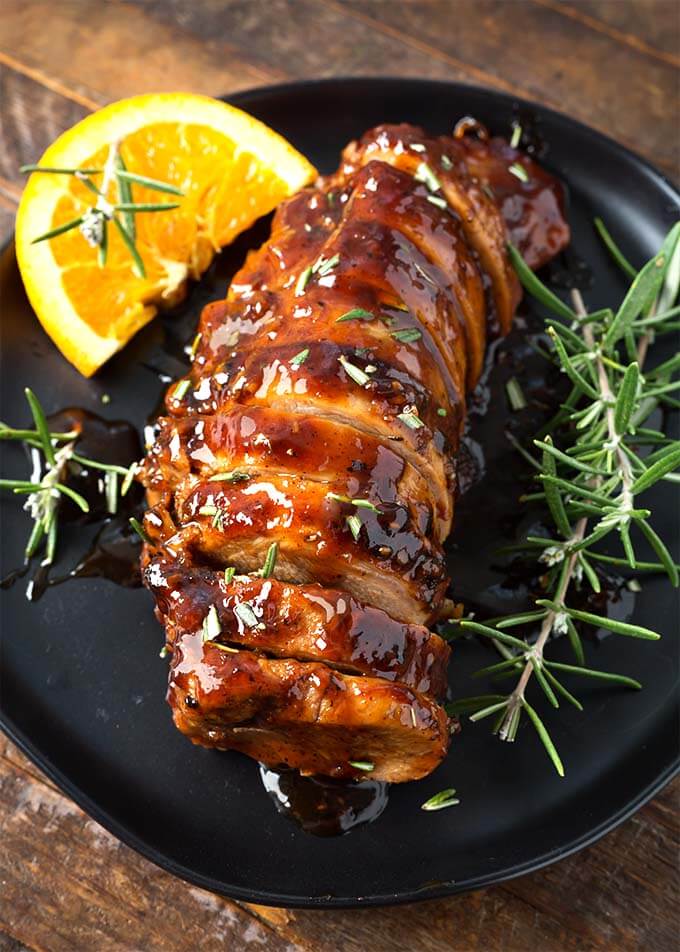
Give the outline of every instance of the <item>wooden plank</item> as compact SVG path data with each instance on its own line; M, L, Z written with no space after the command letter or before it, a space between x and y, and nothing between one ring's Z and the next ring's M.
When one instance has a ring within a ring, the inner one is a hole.
M680 13L677 0L640 0L636 2L622 2L618 0L538 0L543 4L557 9L565 15L571 16L619 41L676 65L680 64Z
M595 846L545 870L478 893L398 908L345 912L285 911L257 907L261 916L294 942L303 936L316 952L334 952L338 947L348 952L393 949L403 942L419 952L488 952L492 950L554 952L593 950L669 950L676 945L676 921L679 896L677 870L680 781L676 780L651 804Z
M11 237L14 227L14 220L16 212L16 205L0 193L0 247Z
M291 949L290 943L248 910L196 888L182 884L118 842L65 797L24 768L25 760L0 734L0 881L2 885L0 929L19 943L55 952L71 952L75 949L103 952L129 952L130 948L170 952L199 949L214 952L228 948L241 949L251 944L263 952L283 952ZM7 952L18 952L22 945L9 946Z
M89 110L82 105L64 97L22 74L0 63L0 99L3 103L3 108L0 112L0 175L3 180L0 184L11 197L18 197L24 178L18 168L23 164L37 161L48 146L58 135L88 114Z
M367 6L364 0L324 0L349 12L366 26L382 31L387 28L408 40L427 43L488 76L490 82L503 81L512 85L518 93L547 103L598 128L646 156L673 174L679 169L676 102L678 73L671 65L622 44L553 9L531 2L507 4L504 0L458 0L454 3L383 3Z
M2 30L0 34L0 50L15 65L24 64L34 77L38 75L72 89L77 96L101 104L138 93L181 90L217 96L238 89L273 81L282 74L275 70L265 71L246 62L228 40L202 42L189 36L168 16L156 18L147 15L143 8L120 2L92 3L87 0L62 0L58 3L4 0L2 7Z
M201 41L214 43L228 40L240 50L247 51L248 59L262 69L279 71L294 79L341 75L392 75L458 79L465 79L467 71L444 54L406 42L403 38L367 29L342 9L317 0L219 0L205 0L199 4L188 0L132 0L161 23L169 14L181 21L183 28ZM379 3L377 17L381 16L383 7Z
M240 948L249 940L263 946L263 952L288 948L322 952L363 952L367 947L379 952L394 950L395 937L408 935L409 947L420 952L487 952L494 949L574 952L585 949L672 949L678 894L672 875L677 855L679 781L598 845L551 868L483 892L402 907L339 911L285 910L235 904L176 881L115 840L49 784L8 741L0 738L0 875L7 900L0 907L0 927L21 942L58 952L75 948L107 950L138 948L177 950Z

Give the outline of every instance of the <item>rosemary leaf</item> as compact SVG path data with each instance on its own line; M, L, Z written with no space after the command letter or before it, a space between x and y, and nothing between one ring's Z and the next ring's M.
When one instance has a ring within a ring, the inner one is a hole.
M539 716L532 706L526 700L522 700L522 704L530 718L559 776L563 778L565 774L564 768L558 753L552 741L548 732Z
M529 658L531 664L533 668L536 679L544 692L550 703L555 708L559 708L559 703L553 691L543 673L540 661L532 653Z
M678 570L668 549L662 540L648 522L644 519L638 519L636 524L643 533L659 559L661 564L666 572L672 585L678 588L679 580L679 575Z
M146 273L144 264L133 239L128 232L126 228L118 218L114 215L112 219L131 255L133 260L133 270L136 275L142 279L146 278Z
M432 796L421 805L421 809L427 812L440 810L446 808L459 804L460 800L454 797L456 792L454 788L447 788Z
M122 202L114 206L115 211L126 213L143 213L172 210L179 207L179 203L124 203Z
M358 307L350 310L342 314L340 317L336 318L336 323L345 322L353 320L362 320L366 321L373 320L375 316L373 313L363 308Z
M87 175L102 174L103 169L91 168L70 168L48 167L35 164L26 164L19 167L19 172L24 174L36 172L54 174L79 175Z
M607 681L636 689L641 689L642 685L636 680L625 676L588 668L583 666L577 666L566 664L560 662L544 661L546 667L553 669L575 674L586 677Z
M583 706L561 683L544 663L543 673L548 681L557 692L567 700L581 712L584 710Z
M561 365L565 372L576 386L594 401L599 399L600 395L593 385L586 380L576 367L572 359L567 352L559 336L553 329L549 327L547 332L551 339L560 359Z
M268 549L263 567L260 571L261 578L269 578L273 574L276 563L278 552L278 542L272 542Z
M558 487L553 482L546 479L544 485L545 497L551 514L558 530L566 540L572 536L572 528L566 513L562 497ZM543 458L542 460L544 475L556 477L556 466L554 458L549 451L552 441L550 437L546 436L544 443Z
M36 520L35 522L25 549L25 559L28 560L33 557L39 546L45 534L45 528L42 521Z
M445 704L445 710L448 716L453 717L462 714L473 712L482 708L486 707L491 703L506 700L505 696L496 694L491 694L462 698Z
M491 638L508 645L518 648L523 652L530 650L528 645L523 641L505 633L476 622L469 620L462 620L458 623L462 629L471 631L478 635Z
M626 636L649 640L660 640L660 635L647 628L637 625L622 622L618 620L575 609L568 607L564 608L570 617L587 623L599 628L604 628L614 633Z
M52 467L55 463L55 454L47 421L42 407L33 391L29 388L25 388L24 392L30 408L38 435L41 442L46 461Z
M680 441L677 441L666 449L653 465L648 468L643 475L638 478L633 484L631 488L631 494L636 495L648 489L665 475L680 466Z
M305 348L297 353L289 362L291 367L295 369L299 369L309 356L310 350L309 348Z
M130 180L126 177L120 174L127 171L122 155L118 152L115 159L116 171L116 181L120 203L125 204L133 202L133 198ZM136 225L135 218L133 213L124 213L123 218L131 238L136 242Z
M660 252L649 261L636 276L631 285L603 340L604 348L611 349L622 336L627 328L654 299L658 293L663 283L668 252L669 240L674 243L672 236L677 234L680 226L674 226L665 241Z
M474 714L470 715L469 721L476 722L485 718L507 707L508 699L506 696L502 701L476 711Z
M351 379L360 386L363 386L369 382L370 378L363 370L352 363L344 356L340 356L338 360L344 370Z
M168 183L159 181L136 173L133 173L124 168L120 168L116 173L116 177L123 181L139 184L150 189L179 196L183 196L184 192L180 189Z
M526 263L519 252L512 243L508 243L508 252L512 263L522 284L527 291L550 310L571 322L576 320L576 313L540 281Z
M31 241L31 244L35 244L55 237L79 226L82 222L84 216L79 216L78 218L70 220L65 223L50 230L37 237Z
M516 412L526 408L527 402L520 385L516 378L512 377L506 382L505 387L508 400L511 410Z
M617 246L603 222L599 217L595 217L594 224L597 231L612 257L621 269L631 280L635 278L637 273L633 267Z
M129 523L134 530L137 534L142 540L144 542L151 545L151 539L147 534L141 523L134 517L129 517Z

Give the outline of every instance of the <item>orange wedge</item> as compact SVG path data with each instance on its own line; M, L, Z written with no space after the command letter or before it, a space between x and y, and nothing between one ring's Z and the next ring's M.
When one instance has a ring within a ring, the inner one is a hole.
M28 296L41 324L65 357L85 376L90 376L163 307L177 302L184 292L188 278L200 278L216 253L260 217L314 178L316 169L276 132L237 108L203 96L179 93L140 96L116 102L90 115L59 137L46 151L38 164L43 167L104 169L114 142L127 170L173 186L183 192L180 198L134 183L130 185L133 203L179 202L176 209L135 214L135 244L143 262L144 278L136 272L133 259L118 229L109 221L106 265L99 267L97 248L90 246L78 227L36 245L35 238L81 216L94 205L98 197L73 175L34 173L29 178L18 210L15 235L17 258ZM105 195L111 204L122 201L116 180L112 177ZM105 181L102 172L89 176L98 187Z

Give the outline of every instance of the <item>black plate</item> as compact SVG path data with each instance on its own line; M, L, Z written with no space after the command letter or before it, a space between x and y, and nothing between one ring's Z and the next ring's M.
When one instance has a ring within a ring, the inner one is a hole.
M669 585L657 578L646 581L635 605L634 619L663 631L666 638L657 644L612 637L587 647L594 665L639 677L646 686L639 694L592 687L579 692L588 711L562 710L549 721L568 772L565 780L557 778L531 728L525 728L514 746L498 743L483 726L465 728L444 764L427 780L393 788L388 808L378 821L337 840L311 837L277 813L261 785L255 764L244 757L196 749L174 730L164 700L166 665L157 658L162 638L145 591L121 589L103 580L78 580L50 590L38 604L27 603L22 582L1 594L3 644L2 723L5 730L61 788L110 831L153 861L188 881L235 898L284 906L377 905L438 896L494 883L535 869L590 844L636 810L674 774L678 755L676 603ZM678 210L678 194L657 171L620 146L572 120L538 106L523 104L549 146L547 162L569 185L573 249L591 265L596 278L585 296L592 307L619 300L625 286L593 234L592 215L602 214L632 260L641 263L655 251ZM242 241L201 284L180 316L151 325L93 381L84 380L58 355L26 305L11 247L3 254L1 276L3 351L2 420L26 421L22 389L30 382L50 410L77 404L101 411L101 393L113 394L105 415L126 418L141 426L157 401L162 383L142 364L163 360L162 341L186 330L187 315L197 315L200 302L219 296L248 241ZM359 79L294 84L239 94L232 100L280 131L324 171L334 168L343 144L377 122L407 120L435 132L446 132L458 117L470 113L500 132L508 132L517 101L495 92L433 81ZM14 499L2 500L2 558L5 572L18 563L28 523ZM466 674L489 659L484 648L472 643L456 649L451 682L457 693L471 693ZM430 815L418 809L427 796L453 784L463 800L459 807ZM462 527L451 557L455 579L461 551L472 544L480 571L487 572L491 555ZM489 472L504 472L512 453L502 440L485 447ZM6 450L2 470L26 471L19 451ZM82 550L82 540L74 533L61 561L68 567ZM494 542L493 510L490 506L486 535ZM671 522L673 497L660 500ZM492 413L507 413L502 400Z

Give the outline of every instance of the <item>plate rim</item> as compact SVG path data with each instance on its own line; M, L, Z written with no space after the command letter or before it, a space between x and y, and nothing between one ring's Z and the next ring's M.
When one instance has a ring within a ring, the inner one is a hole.
M451 880L430 884L405 891L366 896L290 896L283 893L223 884L209 876L205 876L168 857L117 820L64 774L21 730L5 712L0 697L0 730L65 794L107 831L155 865L185 882L233 900L287 908L337 909L390 906L425 901L481 889L541 870L590 846L621 825L655 796L680 773L680 749L670 758L652 781L608 819L562 846L550 849L538 856L505 869L461 881ZM643 156L597 129L550 106L488 86L421 77L353 75L313 78L256 86L218 97L240 108L246 108L245 104L273 95L290 95L307 88L371 85L393 89L404 85L439 88L449 93L476 94L499 101L509 108L517 106L536 110L596 141L636 165L680 207L680 190L668 175ZM13 232L0 248L0 256L7 254L14 242Z

